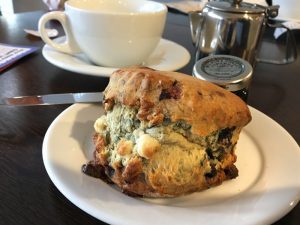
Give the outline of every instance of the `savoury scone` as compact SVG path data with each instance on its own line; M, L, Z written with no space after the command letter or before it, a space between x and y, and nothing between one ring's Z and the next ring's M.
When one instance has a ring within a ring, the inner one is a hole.
M206 189L220 184L225 180L234 178L238 175L238 171L234 164L236 160L235 149L241 130L251 119L251 115L247 106L241 99L230 92L208 82L199 80L190 76L174 72L167 72L157 71L147 68L128 68L119 70L113 73L105 92L104 106L106 113L97 120L94 125L96 132L94 139L96 149L94 154L95 159L87 166L97 168L95 176L101 177L106 176L107 180L111 181L128 194L151 197L172 197Z

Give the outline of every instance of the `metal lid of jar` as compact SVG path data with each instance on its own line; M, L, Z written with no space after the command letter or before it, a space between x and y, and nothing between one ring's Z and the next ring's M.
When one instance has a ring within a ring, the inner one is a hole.
M230 1L211 1L207 3L206 2L206 7L207 7L220 11L232 12L237 13L263 13L266 11L266 7L256 4L249 3L245 2L242 2L242 0L232 0Z
M193 69L193 76L197 77L197 78L211 82L226 89L230 91L236 91L240 90L244 88L248 88L251 80L253 70L251 65L247 61L235 56L227 55L214 55L203 58L196 62Z

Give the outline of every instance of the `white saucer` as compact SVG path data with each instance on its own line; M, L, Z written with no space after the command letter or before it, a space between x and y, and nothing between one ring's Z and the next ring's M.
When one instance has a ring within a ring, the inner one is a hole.
M100 104L74 104L59 115L50 126L46 133L43 144L43 161L46 169L51 179L60 192L74 204L89 214L109 224L151 225L156 224L166 224L179 225L186 224L199 225L203 224L208 225L251 225L272 224L286 214L296 206L300 198L300 180L297 174L300 169L300 153L298 144L286 130L273 120L261 112L250 107L252 120L242 131L236 148L237 160L236 164L240 175L235 179L227 181L221 185L202 192L198 192L184 196L166 199L134 198L128 196L99 179L88 176L81 172L82 165L93 159L94 145L92 139L94 133L93 124L95 120L105 113Z
M101 67L91 63L84 54L71 55L62 53L55 50L51 47L46 44L43 48L42 53L46 60L54 65L63 69L78 73L89 75L109 77L112 72L118 69L118 68ZM157 47L146 62L142 65L158 70L171 71L177 70L183 67L188 63L190 59L190 55L188 51L182 46L174 42L162 38ZM64 42L65 37L61 37L54 39L54 40L60 43Z

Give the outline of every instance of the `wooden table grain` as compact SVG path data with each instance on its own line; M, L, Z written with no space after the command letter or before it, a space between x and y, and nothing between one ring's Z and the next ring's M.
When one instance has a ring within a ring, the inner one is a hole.
M73 224L105 224L82 211L74 205L61 194L53 184L47 174L42 161L42 145L45 132L51 123L68 105L58 106L18 107L0 107L0 224L9 224L13 225L26 224L50 225ZM22 29L36 29L39 17L45 12L38 11L18 14L8 17L0 17L0 43L40 46L38 51L20 60L0 74L0 98L19 95L30 95L56 93L90 91L103 91L108 82L108 78L85 75L68 71L58 68L46 61L42 55L41 49L44 44L39 38L27 35ZM271 117L280 124L300 143L300 103L299 99L300 83L300 62L298 58L294 63L286 65L276 65L259 63L255 69L253 82L250 89L249 104ZM164 37L180 44L187 48L193 56L194 49L191 40L187 16L169 12ZM300 220L300 206L299 205L273 225L298 225ZM191 74L194 61L192 56L190 63L179 71ZM300 178L298 170L293 175L287 174L287 176L295 176L295 180ZM56 22L48 24L52 27L59 27Z

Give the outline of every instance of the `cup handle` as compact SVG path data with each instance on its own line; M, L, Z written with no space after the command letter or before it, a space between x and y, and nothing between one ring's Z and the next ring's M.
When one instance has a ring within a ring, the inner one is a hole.
M67 23L67 18L65 12L54 11L45 14L40 18L38 26L39 32L41 37L44 42L56 50L64 53L71 54L75 54L81 52L80 49L76 43L69 27ZM51 21L52 20L56 20L61 24L66 35L66 39L64 43L58 43L50 39L47 34L46 30L46 26L45 26L47 22Z

